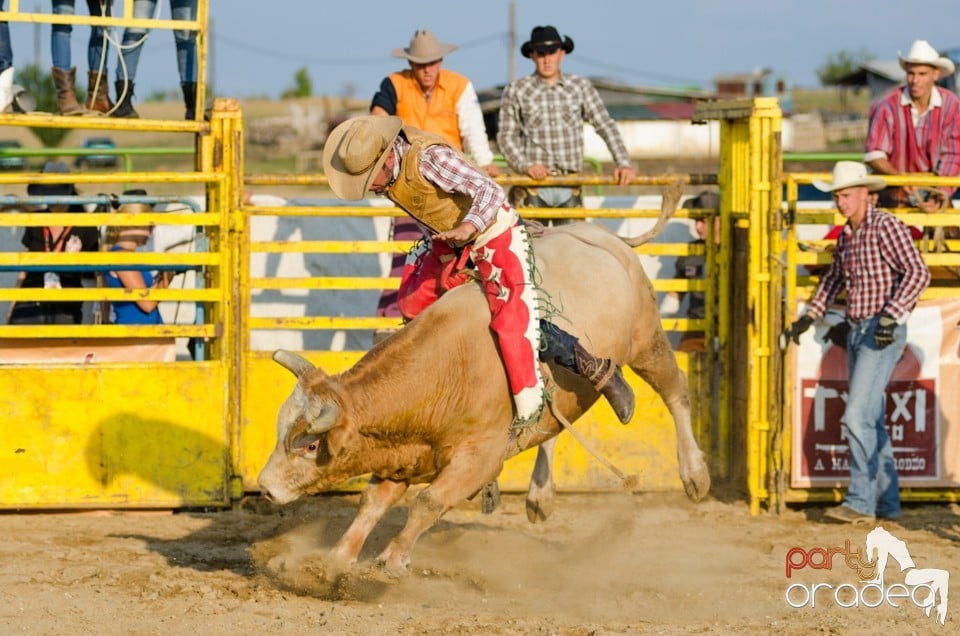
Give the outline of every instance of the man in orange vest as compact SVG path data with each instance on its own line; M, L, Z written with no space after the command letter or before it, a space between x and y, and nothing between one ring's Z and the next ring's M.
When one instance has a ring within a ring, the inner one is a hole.
M440 136L458 150L465 152L490 177L496 176L500 172L494 163L477 94L470 80L464 76L441 67L445 55L457 49L456 45L439 42L429 30L422 29L415 32L408 47L393 49L392 56L408 60L409 68L391 74L383 80L371 103L370 113L374 115L399 117L404 124ZM416 240L422 237L421 229L411 218L393 218L391 232L393 240ZM397 291L387 290L381 296L377 311L378 316L400 317L401 313L397 303ZM398 254L393 259L391 275L400 277L406 262L406 255ZM389 334L378 330L375 340Z

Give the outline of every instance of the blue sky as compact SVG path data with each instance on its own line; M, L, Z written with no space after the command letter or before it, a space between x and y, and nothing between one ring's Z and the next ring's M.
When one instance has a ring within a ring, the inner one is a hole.
M815 70L837 51L868 51L878 58L895 60L898 50L906 51L914 39L924 38L940 50L960 47L960 4L955 0L654 0L595 0L514 0L516 40L513 59L515 76L531 73L532 63L517 52L535 25L552 24L575 41L575 50L563 63L567 72L650 86L695 85L710 88L714 75L749 71L758 67L769 67L803 87L818 87ZM209 77L219 94L243 98L260 95L274 97L292 85L296 69L307 67L317 95L366 97L374 92L383 76L406 64L390 56L391 49L407 46L414 30L428 27L442 41L461 45L445 59L444 66L466 74L479 90L506 82L509 76L510 1L408 0L404 2L377 0L211 0L211 67ZM155 32L145 46L137 81L139 95L176 88L178 82L171 33ZM50 66L48 26L36 30L31 24L11 24L16 66L31 63L39 42L41 66ZM74 60L85 77L85 27L74 29ZM21 0L22 10L49 11L49 0ZM114 72L115 56L110 55L110 74ZM86 11L84 2L77 0L78 12Z

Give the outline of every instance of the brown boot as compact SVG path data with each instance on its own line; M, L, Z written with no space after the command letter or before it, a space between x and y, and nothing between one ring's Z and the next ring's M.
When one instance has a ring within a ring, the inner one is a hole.
M620 368L610 359L598 358L586 351L581 344L577 343L574 347L574 351L578 373L590 381L594 388L603 395L613 409L621 423L626 424L632 419L635 407L635 397L632 390L626 381Z
M52 67L52 75L57 92L57 107L60 115L74 116L85 114L86 110L77 100L75 89L75 80L76 68L71 68L70 71L65 71L56 67Z
M113 107L109 97L109 81L106 75L95 71L88 71L88 92L85 104L86 108L90 110L105 114L109 113Z

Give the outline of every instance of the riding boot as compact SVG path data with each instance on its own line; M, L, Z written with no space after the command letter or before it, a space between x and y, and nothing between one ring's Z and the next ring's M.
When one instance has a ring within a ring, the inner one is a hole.
M629 423L632 418L635 407L635 397L620 368L610 358L599 358L586 351L578 341L574 346L574 353L576 362L577 372L588 380L594 387L608 402L613 409L622 424Z
M76 67L72 68L68 71L56 67L52 67L52 75L57 93L57 107L60 115L73 116L83 115L87 112L77 99L75 89L75 81Z
M189 83L182 83L181 85L185 106L185 120L196 120L196 82L191 82Z
M113 107L109 97L109 81L106 74L102 74L96 71L88 71L88 92L85 104L87 109L104 114L109 113Z
M115 86L117 105L111 116L121 118L139 118L139 115L132 105L132 99L134 92L134 82L125 80L115 80Z

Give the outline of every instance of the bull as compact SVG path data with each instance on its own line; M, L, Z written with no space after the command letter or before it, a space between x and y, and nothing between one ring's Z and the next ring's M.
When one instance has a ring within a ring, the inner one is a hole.
M543 365L544 376L552 391L548 407L534 427L512 428L513 404L497 345L490 331L490 311L478 285L465 284L450 291L397 333L377 344L350 369L332 377L300 356L281 350L273 358L298 377L295 388L279 410L276 445L258 479L264 497L281 505L303 496L330 490L350 478L370 474L354 520L330 552L331 565L347 567L355 563L367 538L381 518L413 484L428 484L410 502L407 523L376 560L390 575L406 574L415 541L447 512L496 479L506 459L556 437L566 422L575 422L599 397L589 381L560 366ZM678 185L666 190L657 226L639 238L622 238L600 224L583 222L549 229L533 241L543 297L560 310L563 326L596 354L630 366L664 401L674 421L681 480L688 498L697 502L710 490L710 475L692 431L688 388L660 321L655 292L632 248L654 237L675 209L682 189ZM547 452L541 447L528 502L528 516L535 521L547 516L552 493Z

